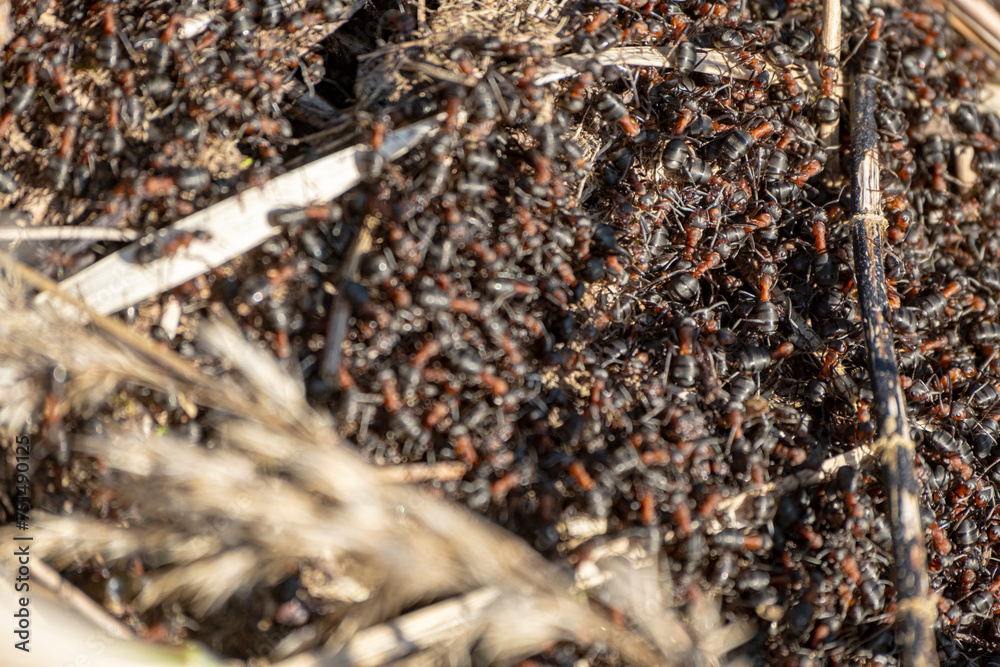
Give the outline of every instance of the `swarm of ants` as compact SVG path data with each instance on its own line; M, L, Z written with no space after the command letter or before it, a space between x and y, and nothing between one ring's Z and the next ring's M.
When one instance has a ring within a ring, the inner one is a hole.
M845 220L847 149L822 145L816 129L848 114L831 81L838 65L880 76L878 120L892 320L919 468L941 663L987 665L1000 648L997 489L1000 428L1000 294L1000 116L978 104L995 63L956 34L935 2L918 0L883 8L844 2L842 60L835 62L819 48L822 2L534 2L494 9L494 19L449 20L465 3L374 2L315 49L300 53L280 40L341 17L341 2L310 3L296 13L275 1L202 3L65 3L20 10L19 25L46 11L83 33L81 43L38 27L21 31L4 52L3 160L0 187L12 205L48 191L48 209L70 221L133 226L149 232L137 261L170 254L189 239L157 237L155 229L336 141L363 140L377 148L386 132L437 113L444 117L439 134L395 163L370 165L364 183L337 200L274 215L284 232L261 249L177 292L188 326L219 304L300 379L312 404L332 412L344 436L376 464L461 462L465 476L434 482L440 493L492 519L556 562L578 563L588 547L569 540L567 525L593 518L604 528L592 540L651 531L670 570L677 605L698 592L719 596L726 619L753 622L757 634L740 652L756 664L897 664L886 499L874 470L845 466L817 486L729 502L873 440L872 399ZM283 96L293 82L355 122L328 129ZM600 65L600 56L628 46L666 48L673 66ZM106 249L75 246L48 253L49 273L71 272ZM138 308L132 320L190 359L198 357L187 336L168 334ZM723 52L751 76L707 74L698 67L705 51ZM588 56L573 75L554 85L536 83L547 69L567 54ZM170 426L203 432L177 402L159 407ZM574 664L580 653L562 646L538 657L537 664ZM956 174L956 156L971 149L977 179ZM263 51L254 32L288 33ZM201 11L213 16L199 33L184 33ZM388 70L402 70L405 84L378 83ZM340 314L348 323L339 340L327 324ZM237 159L217 157L222 145L239 147ZM850 145L846 118L836 138Z

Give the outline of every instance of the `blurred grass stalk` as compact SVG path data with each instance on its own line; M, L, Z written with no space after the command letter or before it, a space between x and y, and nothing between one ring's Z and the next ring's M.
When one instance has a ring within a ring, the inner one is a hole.
M149 564L141 593L132 603L138 612L178 600L199 617L223 613L229 601L265 592L295 567L306 564L332 581L355 581L365 594L344 598L340 590L316 589L326 602L343 606L343 616L314 618L312 637L282 655L327 665L335 658L351 665L396 660L400 652L486 656L487 662L514 662L564 640L609 648L630 665L688 664L698 660L719 660L751 636L744 626L705 621L693 627L673 609L668 595L647 599L663 581L649 574L649 583L621 586L601 599L609 609L621 609L640 628L615 625L606 613L569 594L570 578L519 539L466 510L384 477L340 440L328 417L310 408L299 385L274 359L246 340L228 320L205 321L199 328L198 347L228 364L226 376L205 376L118 322L79 305L86 317L35 302L27 286L74 301L39 274L0 252L0 306L10 317L0 319L0 366L11 370L0 382L0 430L16 433L45 400L44 378L56 365L65 370L68 408L92 413L128 385L167 391L216 408L220 440L213 450L166 435L145 434L134 423L121 434L113 423L98 437L72 436L69 447L103 461L116 497L142 519L121 524L78 513L54 515L38 509L31 514L32 574L46 571L45 559L58 569L139 556ZM156 648L130 636L102 608L52 572L50 587L31 588L32 654L0 656L1 665L161 665L211 666L227 664L198 648ZM17 604L11 556L0 555L0 612L13 614ZM499 587L504 594L479 615L446 613L478 599L476 592ZM400 628L412 634L396 648L383 646L387 631L396 637ZM7 544L20 533L11 525L0 528L0 542ZM439 605L401 617L402 612L429 601ZM617 573L621 583L636 580L627 573ZM14 645L10 635L0 653Z
M949 21L954 28L971 42L983 49L996 63L1000 66L1000 13L984 0L950 0L947 5L949 10ZM1000 82L1000 72L993 72L993 82Z

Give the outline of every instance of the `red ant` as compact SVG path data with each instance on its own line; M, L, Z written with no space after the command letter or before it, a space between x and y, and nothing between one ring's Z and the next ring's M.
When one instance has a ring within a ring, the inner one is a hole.
M614 15L609 9L600 9L594 16L592 20L583 29L588 35L592 34L604 26Z
M478 463L478 454L470 437L466 431L455 436L454 447L456 453L461 460L470 468L474 466Z
M433 429L448 415L451 410L447 402L443 401L439 401L434 403L424 420L424 426L428 429Z
M586 103L587 91L594 85L595 79L595 75L588 70L583 70L571 85L567 94L566 103L567 109L571 111L579 111L583 109Z
M582 462L575 460L568 465L568 471L574 478L583 490L583 491L588 492L595 488L596 484L585 468Z
M782 72L781 77L786 86L786 91L789 97L796 97L804 91L795 76L792 72Z
M9 97L6 111L0 120L0 139L5 135L14 118L29 107L34 97L37 80L37 63L29 62L26 70L25 83L13 90Z
M817 378L821 380L825 380L837 365L841 354L846 351L846 345L841 341L833 341L830 345L825 355L821 369L817 374Z
M801 187L811 178L822 172L825 166L825 153L821 151L815 151L798 169L796 174L789 179L792 182Z
M491 494L494 500L498 501L502 499L511 491L521 483L521 474L517 471L510 471L491 485Z
M65 187L71 173L71 158L74 144L76 140L79 120L74 115L66 119L66 126L62 131L60 147L56 157L51 160L48 167L48 173L56 190L61 189Z
M383 117L372 122L372 139L371 143L373 150L378 150L383 144L388 128L388 117Z
M701 278L707 271L720 265L722 261L721 255L716 252L711 252L706 257L694 270L693 274L695 278Z
M775 126L769 121L766 120L761 123L749 131L749 134L753 137L756 142L768 136L774 132Z
M145 265L164 257L171 257L181 250L188 247L196 240L206 241L212 238L210 234L201 230L195 231L181 231L168 240L163 232L148 236L140 242L135 254L135 261L139 264Z
M872 19L872 26L870 29L868 37L869 41L878 41L881 37L881 30L883 29L885 21L885 12L880 8L875 8L871 10L870 15Z

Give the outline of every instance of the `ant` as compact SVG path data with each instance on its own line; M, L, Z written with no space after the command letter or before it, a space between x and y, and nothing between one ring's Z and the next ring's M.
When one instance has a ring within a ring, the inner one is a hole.
M146 265L165 257L170 257L176 254L181 250L188 247L196 240L205 241L210 240L213 236L201 230L191 231L181 231L169 238L164 229L154 234L149 235L141 240L135 254L135 262L141 265Z
M26 69L25 82L12 90L8 98L7 109L0 120L0 137L4 137L15 117L19 116L33 104L36 90L37 78L37 63L29 62Z
M77 137L79 122L79 118L73 113L64 120L65 126L62 132L59 151L48 165L47 172L55 189L60 190L65 187L71 174L72 167L71 163L73 147Z

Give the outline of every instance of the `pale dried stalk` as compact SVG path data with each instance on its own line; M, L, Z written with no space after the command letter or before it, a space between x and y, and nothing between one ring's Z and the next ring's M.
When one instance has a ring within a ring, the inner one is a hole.
M55 226L21 227L13 226L0 226L0 241L37 241L70 240L107 241L121 242L134 240L139 236L135 230L123 230L99 227Z
M0 645L0 663L7 667L37 667L41 665L99 665L103 667L242 667L244 663L236 663L218 658L202 647L192 644L181 647L160 646L135 639L128 629L111 617L90 598L63 580L38 558L32 558L30 565L29 607L31 639L29 653L14 648L15 634ZM6 553L0 557L0 614L9 619L20 607L19 598L24 597L26 591L16 591L12 585L17 575L18 560Z
M378 469L379 478L386 483L420 483L432 481L445 481L462 479L468 470L464 463L451 461L432 464L415 463L382 467Z
M10 0L0 0L0 48L4 47L10 42L13 37L13 32L11 24L11 4Z
M842 12L840 0L825 0L822 36L822 52L824 56L829 55L834 56L840 61L842 26ZM839 132L840 124L839 119L833 122L820 124L818 135L822 144L828 148L828 158L826 169L832 179L840 176L839 143ZM841 71L839 66L833 74L833 97L839 105L843 97L843 87L841 81Z
M993 7L983 0L951 0L948 4L949 11L948 15L950 24L961 34L984 50L995 61L1000 61L1000 14ZM1000 75L993 74L994 81Z

